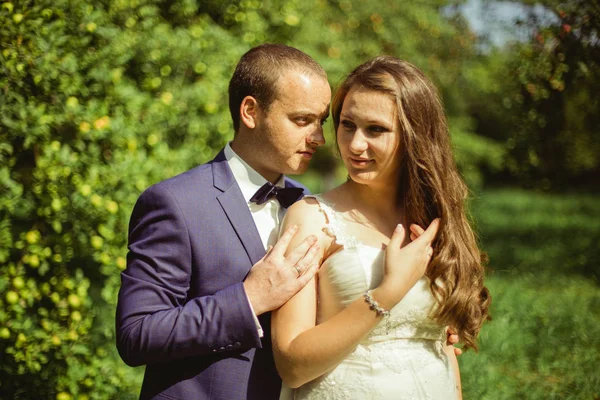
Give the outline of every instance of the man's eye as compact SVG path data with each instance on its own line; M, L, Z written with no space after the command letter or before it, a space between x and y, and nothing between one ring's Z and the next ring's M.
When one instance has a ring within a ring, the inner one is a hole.
M309 121L307 117L298 117L296 118L295 119L295 123L302 126L306 125Z

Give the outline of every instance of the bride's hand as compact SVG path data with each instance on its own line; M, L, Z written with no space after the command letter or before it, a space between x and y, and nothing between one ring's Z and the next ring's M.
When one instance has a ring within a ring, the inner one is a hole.
M456 356L460 356L463 350L455 345L459 342L459 336L456 330L451 327L447 327L446 331L447 337L447 346L453 346L453 349ZM426 231L420 226L416 224L411 224L410 229L411 233L410 235L411 241L415 240Z
M410 227L410 237L411 241L413 241L424 233L426 231L419 225L415 224L411 224Z
M440 223L439 219L435 219L428 227L427 229L407 245L402 246L406 233L404 228L401 224L396 228L387 247L385 259L385 268L383 280L379 287L382 298L381 302L388 303L388 309L397 304L425 273L428 264L433 254L432 243L436 236Z

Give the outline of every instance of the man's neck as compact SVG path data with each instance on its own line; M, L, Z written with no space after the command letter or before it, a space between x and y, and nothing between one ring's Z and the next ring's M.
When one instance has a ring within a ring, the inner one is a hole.
M254 158L254 154L257 152L252 151L252 147L238 138L235 138L231 143L230 141L230 146L234 153L253 169L269 182L276 184L280 179L282 174L277 174L269 171L262 167L259 161Z

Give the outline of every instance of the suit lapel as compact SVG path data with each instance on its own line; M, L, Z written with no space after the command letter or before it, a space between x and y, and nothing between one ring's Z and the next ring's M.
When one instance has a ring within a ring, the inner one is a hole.
M253 265L265 255L265 249L249 209L237 184L226 160L222 150L212 162L213 180L214 187L224 192L217 196L217 198L227 217L249 257Z

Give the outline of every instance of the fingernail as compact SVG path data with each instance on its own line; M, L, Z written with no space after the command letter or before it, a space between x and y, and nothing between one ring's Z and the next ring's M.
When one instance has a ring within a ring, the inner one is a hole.
M397 233L398 232L400 232L404 229L402 224L398 224L396 228Z

